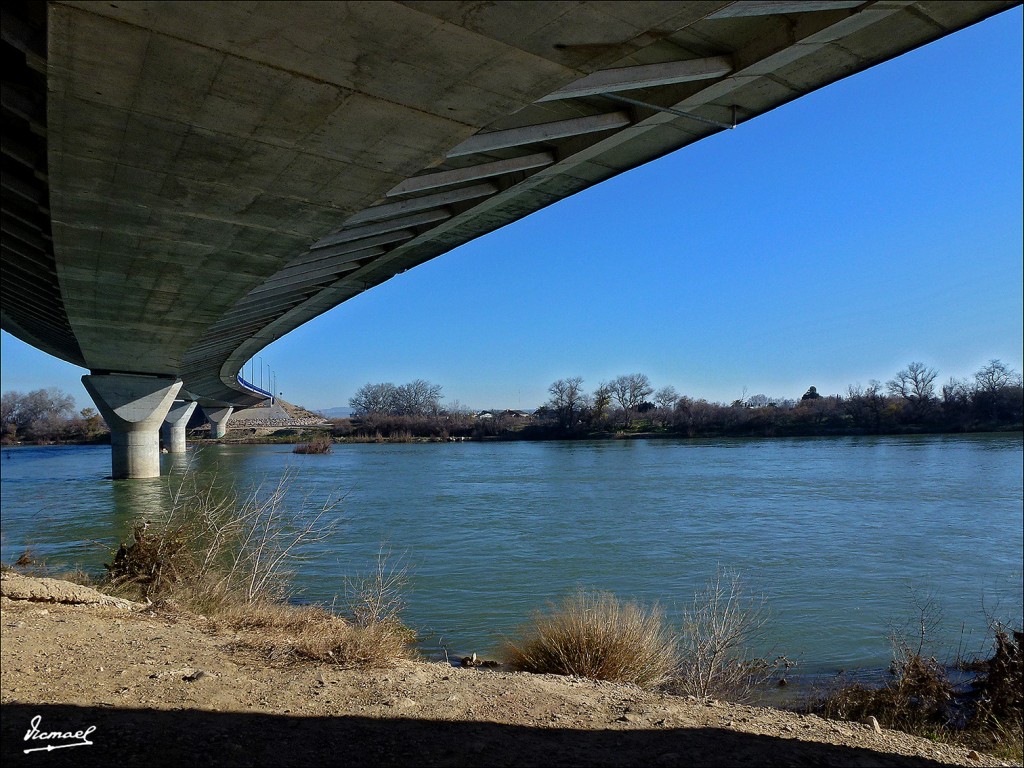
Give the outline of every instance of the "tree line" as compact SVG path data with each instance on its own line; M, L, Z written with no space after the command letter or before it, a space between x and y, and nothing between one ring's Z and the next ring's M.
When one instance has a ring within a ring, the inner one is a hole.
M813 385L797 399L772 398L762 394L739 398L728 405L681 395L672 385L655 390L646 374L632 373L599 384L592 393L585 392L581 376L557 380L549 386L550 399L536 412L540 420L568 434L586 434L598 431L650 429L687 435L874 434L925 431L975 431L1021 427L1024 416L1024 392L1021 375L998 360L991 360L968 379L950 379L940 387L936 368L913 361L885 383L872 379L867 386L851 385L844 394L821 395Z
M372 383L361 386L349 400L354 418L335 420L336 436L396 438L407 437L501 437L541 438L594 436L611 432L650 432L691 436L720 436L830 434L893 434L913 432L952 432L1021 429L1024 422L1024 389L1021 375L996 358L965 379L952 378L940 386L938 370L920 362L912 362L887 381L849 386L844 394L821 395L813 385L798 398L773 398L763 394L742 397L726 405L680 394L671 384L656 389L645 373L625 374L601 383L588 393L580 376L558 379L548 387L549 399L526 420L517 412L495 412L482 419L455 402L443 405L442 386L420 379L404 384ZM75 412L73 398L56 388L4 393L0 405L0 425L3 442L88 442L108 432L102 419L91 407Z
M57 388L46 388L24 393L11 390L0 395L0 423L2 442L7 443L23 441L46 442L72 442L91 441L108 431L102 418L93 408L86 408L76 412L74 398Z

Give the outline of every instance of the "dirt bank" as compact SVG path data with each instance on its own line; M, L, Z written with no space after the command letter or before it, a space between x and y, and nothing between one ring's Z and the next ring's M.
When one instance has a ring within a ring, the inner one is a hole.
M209 623L195 617L131 611L109 606L48 604L3 598L0 607L2 630L2 752L5 765L251 765L526 766L530 765L743 766L781 765L884 766L1004 765L988 756L865 725L835 722L779 711L646 693L636 688L563 677L456 669L444 664L404 662L385 670L348 670L329 665L295 665L265 658L245 648L238 634L212 632ZM72 744L77 738L24 739L37 716L37 733L83 731L94 726L86 745L25 753L24 749Z

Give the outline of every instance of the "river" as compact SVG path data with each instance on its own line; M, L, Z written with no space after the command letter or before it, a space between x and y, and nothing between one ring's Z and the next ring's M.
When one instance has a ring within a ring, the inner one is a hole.
M753 593L765 596L772 612L762 653L785 654L812 675L887 665L889 628L916 619L915 605L931 599L939 620L930 637L938 654L980 651L990 616L1019 622L1022 610L1024 443L1019 433L997 435L705 440L637 440L429 444L341 444L329 455L293 455L289 445L220 445L189 452L187 460L200 483L271 488L290 467L287 509L317 508L330 498L344 497L331 514L338 522L329 538L307 549L294 583L298 600L329 601L344 593L345 577L370 571L382 544L410 569L405 621L420 633L426 653L491 655L531 612L582 585L662 605L672 620L719 568L736 570ZM186 460L164 456L173 480L109 481L109 447L5 447L2 462L2 560L9 564L27 548L52 569L72 565L98 570L135 519L158 516Z

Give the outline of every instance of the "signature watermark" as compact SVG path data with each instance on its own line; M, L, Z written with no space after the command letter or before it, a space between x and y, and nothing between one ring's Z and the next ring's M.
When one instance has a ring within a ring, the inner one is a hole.
M40 728L42 720L41 715L35 715L30 722L30 727L24 737L24 741L66 741L70 743L51 744L23 749L25 754L41 751L51 752L58 749L94 745L89 739L90 735L96 730L96 726L90 726L86 729L75 731L45 731Z

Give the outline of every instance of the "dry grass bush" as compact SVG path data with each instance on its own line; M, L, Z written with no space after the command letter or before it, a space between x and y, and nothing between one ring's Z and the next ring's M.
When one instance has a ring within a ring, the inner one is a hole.
M242 633L242 644L258 649L269 658L284 661L309 660L336 664L348 667L384 667L399 659L412 657L411 641L416 638L399 622L374 624L361 626L336 615L321 605L293 605L285 603L259 601L251 603L234 603L227 605L214 616L215 626L228 628Z
M714 697L736 701L749 700L757 687L782 669L792 666L784 657L770 659L751 656L750 649L761 642L763 629L770 615L765 597L749 595L740 574L720 569L703 589L697 592L690 607L684 611L679 643L679 666L671 686L673 692L704 698Z
M375 574L357 581L351 621L340 617L326 607L294 605L286 601L291 570L301 562L303 549L327 537L337 524L337 499L314 508L304 504L299 510L285 508L285 496L294 474L287 472L277 486L268 492L259 487L239 502L233 494L220 495L210 486L200 488L188 474L173 491L170 512L162 519L134 525L132 543L122 543L108 569L112 591L150 599L168 607L188 610L211 618L214 625L242 632L243 644L261 649L274 659L323 661L350 666L379 666L410 655L415 635L399 621L406 570L388 568L386 554L382 549Z
M316 436L307 443L296 445L292 453L299 454L330 454L332 451L333 441L329 435L325 434L321 434Z
M329 621L309 624L296 635L293 648L296 655L303 658L319 661L336 663L345 666L384 666L399 658L411 658L410 640L412 635L403 625L396 623L385 623L363 626L347 622L333 616Z
M160 519L139 523L133 527L133 542L121 544L112 563L106 566L113 589L148 599L160 599L178 591L176 599L197 598L205 590L213 600L234 599L250 602L282 598L286 592L291 569L305 548L328 537L338 522L335 512L340 500L330 499L317 509L302 505L297 509L288 509L284 499L295 474L287 471L269 493L259 486L240 501L234 494L220 494L212 484L201 488L188 473L173 490L170 511Z
M507 642L503 655L508 665L522 671L571 675L638 685L644 688L658 687L670 678L675 668L675 643L665 624L662 611L656 606L648 609L635 602L622 602L609 592L589 593L582 590L549 607L549 612L536 614L520 642Z

